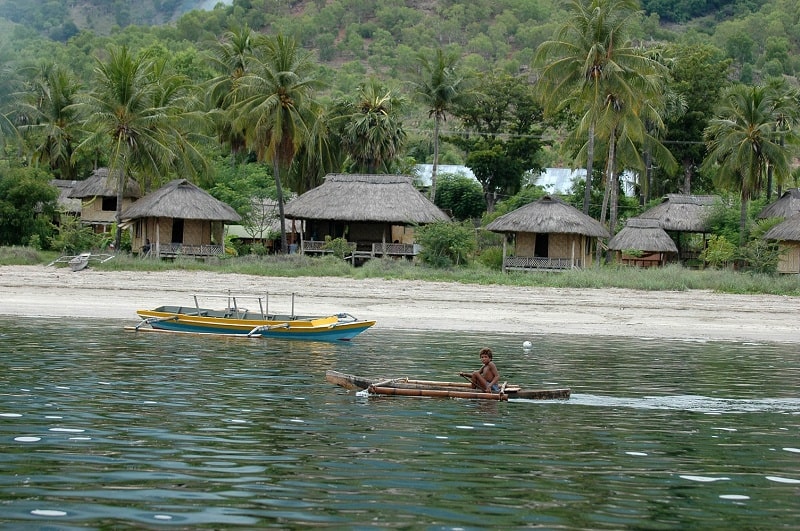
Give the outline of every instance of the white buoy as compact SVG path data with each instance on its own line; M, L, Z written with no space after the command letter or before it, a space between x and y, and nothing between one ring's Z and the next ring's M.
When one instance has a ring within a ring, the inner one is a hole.
M532 344L531 341L527 341L527 340L523 342L523 348L527 350L531 349L532 348Z

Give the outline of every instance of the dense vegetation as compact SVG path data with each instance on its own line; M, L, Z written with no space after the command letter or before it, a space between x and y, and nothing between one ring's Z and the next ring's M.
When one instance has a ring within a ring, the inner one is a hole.
M568 200L615 229L665 193L718 193L739 217L728 220L724 236L743 257L753 240L753 210L798 181L793 161L798 113L797 75L800 70L800 6L792 0L752 0L675 2L622 0L477 0L468 4L454 1L350 0L241 0L206 11L181 12L188 2L171 1L0 2L0 128L4 150L0 166L0 244L32 244L47 249L70 239L24 217L53 207L44 190L50 178L83 179L99 165L136 177L147 191L176 175L188 176L237 208L249 222L255 223L254 198L273 197L281 208L285 196L315 187L328 171L410 172L416 162L467 164L479 179L477 184L445 176L432 182L431 197L461 220L487 218L545 193L527 184L528 172L547 166L588 167L590 178L577 184ZM624 169L637 176L634 183L619 182ZM623 184L634 186L635 197L622 197Z

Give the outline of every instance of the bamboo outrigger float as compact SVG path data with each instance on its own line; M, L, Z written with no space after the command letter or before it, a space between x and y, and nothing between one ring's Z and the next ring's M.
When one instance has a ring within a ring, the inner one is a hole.
M383 395L437 397L494 400L508 400L509 398L539 400L564 400L570 397L570 388L532 390L519 388L519 386L503 384L499 393L488 393L473 389L469 382L456 382L420 380L401 378L378 380L347 374L329 369L326 373L326 381L350 390L368 394Z

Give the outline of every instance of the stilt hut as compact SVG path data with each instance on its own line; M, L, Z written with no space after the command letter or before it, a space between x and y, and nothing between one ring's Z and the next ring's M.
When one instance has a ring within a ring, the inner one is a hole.
M81 200L80 214L82 223L91 225L95 233L103 233L110 232L112 225L115 221L117 206L117 191L119 187L119 181L118 176L110 176L108 168L97 168L90 177L83 181L77 181L69 194L69 198L76 198ZM128 178L124 189L122 207L123 212L142 196L139 184L135 180Z
M788 219L796 214L800 213L800 188L793 188L785 191L779 199L763 208L757 216L758 219L779 218Z
M790 217L772 228L764 234L763 239L777 241L781 252L777 268L778 273L793 274L800 274L800 212Z
M610 234L602 224L557 197L548 195L534 202L499 217L487 225L486 229L494 232L503 233L507 236L503 241L503 271L513 270L532 271L554 271L591 266L593 253L598 238L609 238ZM508 248L509 237L513 237L515 249L511 253Z
M139 200L122 213L122 218L125 226L133 229L132 248L144 255L166 258L172 258L182 255L205 258L224 255L223 224L239 222L241 218L232 207L220 201L185 179L176 179Z
M720 201L719 196L707 195L693 195L667 194L661 203L639 215L639 219L656 219L661 227L674 238L678 251L679 259L685 261L698 259L700 254L705 247L705 240L710 228L708 220L714 205ZM691 234L700 234L700 242L692 240Z
M678 250L675 243L661 227L658 221L654 219L629 218L626 222L625 227L608 241L608 248L616 252L618 263L643 267L663 266L671 256L677 256Z
M449 221L449 217L413 187L413 177L403 175L331 174L325 177L324 183L287 203L285 207L285 217L305 221L300 250L304 253L326 253L325 238L343 238L350 243L353 258L368 258L380 256L413 257L418 253L419 247L415 241L414 227L438 221Z

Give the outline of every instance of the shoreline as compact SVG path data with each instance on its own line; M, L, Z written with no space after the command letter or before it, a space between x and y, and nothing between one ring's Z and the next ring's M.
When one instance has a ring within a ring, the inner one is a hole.
M290 312L293 292L296 314L325 314L345 312L363 319L376 319L378 328L457 332L483 330L529 336L552 334L673 339L794 343L800 339L800 297L768 295L730 295L697 290L677 292L652 292L623 289L593 289L522 287L399 280L341 278L337 277L268 277L200 271L175 270L160 272L104 271L90 268L80 271L41 265L37 266L0 266L0 316L57 318L61 317L118 319L138 323L137 310L168 304L194 305L193 295L228 293L269 296L269 311Z

